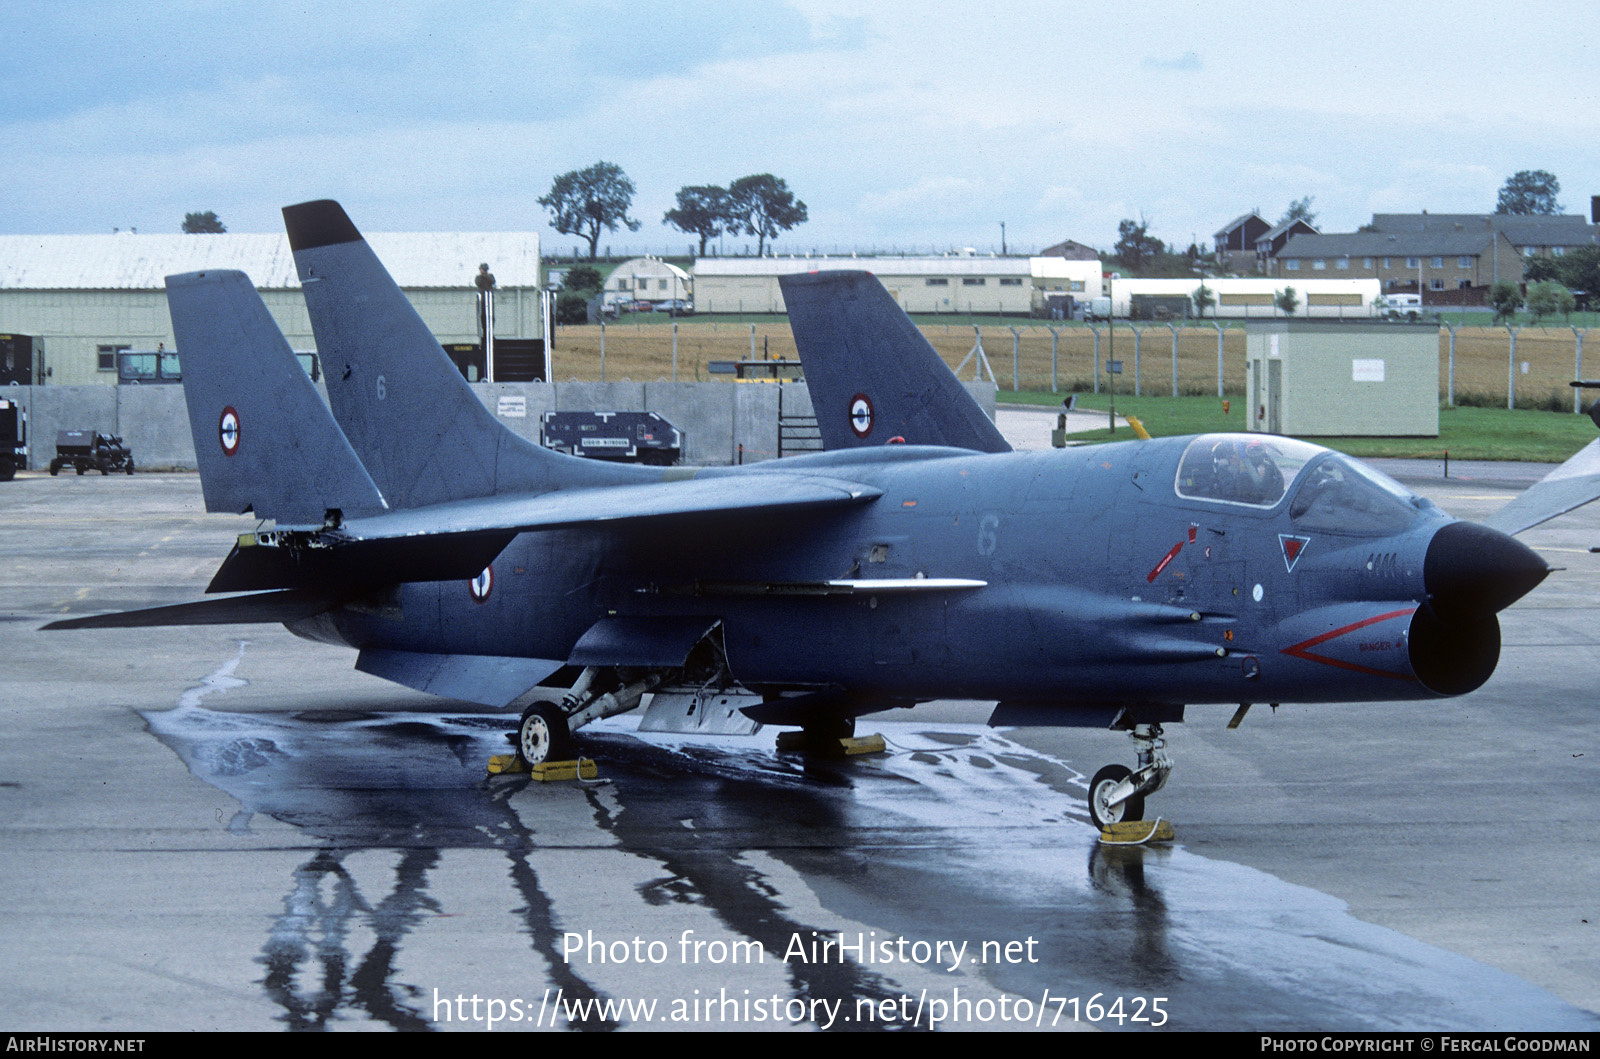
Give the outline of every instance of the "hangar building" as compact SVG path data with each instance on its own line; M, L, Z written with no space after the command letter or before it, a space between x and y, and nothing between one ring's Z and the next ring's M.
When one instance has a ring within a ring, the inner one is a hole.
M165 275L209 269L238 269L250 276L293 349L310 352L316 348L287 239L283 234L137 234L129 232L106 235L0 235L0 333L34 338L36 381L57 385L115 384L117 352L175 348L164 290ZM524 233L370 233L365 237L443 345L478 343L475 277L480 263L488 263L497 280L495 338L542 339L538 234Z
M636 257L623 262L611 271L605 282L603 292L604 304L609 308L621 302L644 302L689 301L693 299L693 284L689 273L678 266L654 257Z
M897 257L701 258L694 264L695 311L702 313L783 313L785 308L777 279L781 275L836 269L863 269L874 273L907 312L996 313L1027 315L1033 307L1033 271L1029 258L955 255L932 257Z

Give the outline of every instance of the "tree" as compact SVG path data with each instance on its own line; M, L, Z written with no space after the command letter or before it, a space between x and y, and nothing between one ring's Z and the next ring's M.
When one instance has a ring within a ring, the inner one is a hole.
M557 296L555 310L556 322L564 325L588 323L588 305L592 297L580 292L563 289Z
M1165 242L1150 235L1148 221L1141 215L1138 222L1126 218L1119 223L1119 239L1114 248L1114 257L1130 272L1138 272L1154 262L1165 250Z
M1504 319L1510 319L1521 306L1523 302L1521 293L1517 285L1511 282L1501 280L1491 286L1488 296L1489 303L1495 310L1494 322L1498 323Z
M182 226L182 231L187 234L221 234L226 232L226 228L214 212L209 210L202 212L192 212L186 213Z
M1307 196L1292 202L1285 213L1278 222L1280 226L1285 225L1298 221L1302 221L1309 225L1314 225L1316 214L1311 208L1314 201L1314 196Z
M1216 299L1213 291L1203 283L1193 292L1192 297L1201 319L1205 318L1207 309L1216 303Z
M1600 246L1590 245L1572 249L1559 260L1557 277L1562 284L1574 292L1584 292L1591 307L1595 304L1595 297L1600 294Z
M555 312L557 322L561 324L580 324L588 322L588 306L603 288L604 280L599 270L589 265L578 265L568 269L556 299Z
M759 174L741 178L732 182L728 189L731 223L727 231L741 231L758 236L758 256L763 254L766 240L809 220L806 204L796 199L783 180L770 174Z
M1278 309L1287 315L1293 316L1299 307L1298 295L1291 285L1276 293L1274 304Z
M732 211L732 200L728 190L718 186L686 186L677 191L677 207L664 213L663 223L677 228L682 232L699 235L699 256L704 256L708 240L735 229L738 222Z
M1560 279L1562 260L1551 257L1534 257L1527 260L1523 273L1524 282L1532 283Z
M603 279L598 269L585 265L578 265L568 270L563 281L562 291L597 293L603 286Z
M1557 214L1563 208L1556 198L1560 191L1560 184L1556 177L1547 171L1537 170L1533 171L1520 171L1506 181L1499 193L1495 214Z
M638 231L642 224L627 215L636 187L619 166L601 161L585 169L568 172L555 178L549 193L537 201L550 212L554 229L563 234L576 235L588 241L590 261L597 257L598 240L604 230L615 230L622 224L632 231Z
M1528 288L1526 304L1534 323L1538 323L1543 317L1560 314L1570 314L1575 307L1575 296L1568 290L1556 282L1546 282L1532 283Z

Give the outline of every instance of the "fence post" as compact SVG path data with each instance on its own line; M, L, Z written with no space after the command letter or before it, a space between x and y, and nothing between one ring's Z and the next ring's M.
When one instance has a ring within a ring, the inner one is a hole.
M1178 363L1178 331L1176 326L1170 322L1166 324L1172 333L1172 396L1175 398L1179 396Z
M1220 322L1214 320L1213 325L1217 331L1217 396L1221 399L1224 395L1224 330Z
M1018 379L1020 360L1020 334L1015 326L1007 326L1013 335L1013 381L1012 389L1014 393L1020 390Z
M1092 322L1088 326L1094 336L1094 362L1093 393L1100 394L1101 353L1100 331Z
M1450 408L1455 406L1454 394L1456 367L1456 349L1457 325L1443 324L1449 332L1448 380L1447 397L1447 404Z
M1574 380L1581 380L1583 376L1582 362L1583 356L1583 339L1587 329L1581 331L1575 326L1571 327L1575 336L1575 357ZM1574 414L1581 413L1581 401L1582 387L1574 387Z
M1515 363L1516 339L1520 328L1514 328L1508 324L1507 328L1509 336L1508 359L1508 401L1507 406L1508 410L1514 410L1515 406L1514 400L1515 396Z
M678 334L679 326L677 321L672 322L672 351L673 381L678 383Z
M606 336L606 326L603 318L600 324L600 381L605 382L605 358L606 350L605 346Z
M756 360L756 328L753 322L750 326L750 356L749 358L752 362Z
M1141 367L1142 329L1137 326L1132 326L1135 338L1135 377L1134 396L1141 396L1141 391L1142 374Z
M1046 326L1052 335L1052 352L1051 387L1052 393L1058 393L1058 354L1059 332L1056 328Z

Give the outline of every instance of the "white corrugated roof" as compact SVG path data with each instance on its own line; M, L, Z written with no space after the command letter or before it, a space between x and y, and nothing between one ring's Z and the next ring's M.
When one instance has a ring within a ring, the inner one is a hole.
M161 290L166 275L210 269L235 269L245 272L259 289L298 289L299 284L287 238L281 234L118 234L104 235L0 235L0 290ZM539 287L539 236L532 232L490 233L368 233L365 238L402 288L471 288L480 263L487 262L500 287Z
M919 258L824 257L802 258L703 258L696 261L693 272L698 276L776 276L827 270L865 270L881 276L993 275L1026 276L1031 275L1029 259L957 256Z

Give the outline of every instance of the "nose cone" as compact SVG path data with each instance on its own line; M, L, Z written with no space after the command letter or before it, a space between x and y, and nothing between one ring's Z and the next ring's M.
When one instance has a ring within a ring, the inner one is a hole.
M1491 613L1504 609L1540 583L1551 569L1536 553L1510 536L1471 522L1454 522L1441 527L1429 544L1424 561L1424 583L1435 610L1442 614Z

